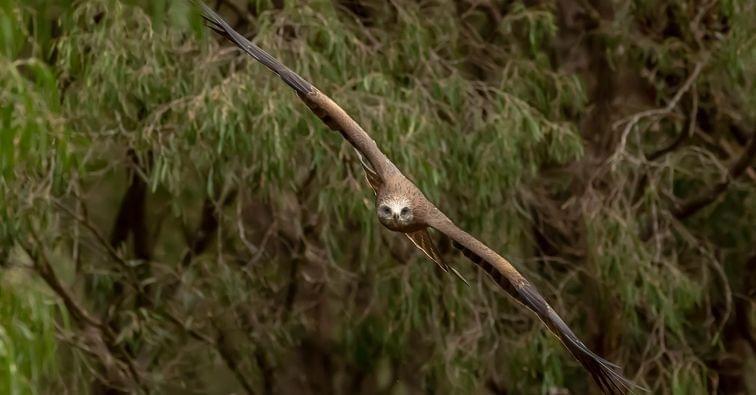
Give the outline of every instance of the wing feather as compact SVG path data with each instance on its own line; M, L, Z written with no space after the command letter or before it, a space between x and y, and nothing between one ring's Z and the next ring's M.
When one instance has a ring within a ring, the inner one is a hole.
M454 268L450 266L445 262L444 262L429 233L427 228L418 231L405 233L405 234L412 242L420 250L430 259L440 267L444 272L453 274L460 279L467 285L470 285L468 281Z
M406 233L405 234L419 250L420 250L430 259L434 262L445 272L449 272L447 265L443 263L440 254L434 244L427 229L423 229L418 231Z
M398 170L379 148L375 142L360 125L349 116L345 111L326 95L322 93L310 83L281 63L275 58L237 32L220 16L211 8L200 1L194 1L200 5L202 14L209 28L223 36L256 60L278 75L288 85L295 90L298 95L317 116L330 128L339 132L360 154L366 158L374 172L383 180Z
M546 301L536 288L514 268L512 264L481 242L458 227L445 216L440 215L437 219L430 221L429 225L452 239L455 247L460 250L466 257L486 271L500 287L522 304L534 312L539 318L577 360L586 368L603 392L607 394L625 394L634 388L642 389L622 375L620 367L602 358L593 352L579 339L562 319Z
M365 173L366 179L374 192L377 196L379 190L383 184L383 182L381 178L373 168L367 163L365 161L362 155L355 149L356 154L357 154L360 161L362 167Z
M272 56L254 44L237 32L221 17L210 7L200 1L195 1L201 7L202 16L205 20L207 25L214 31L223 36L256 60L264 65L283 79L286 83L300 94L307 94L315 91L314 86L297 74L282 64Z

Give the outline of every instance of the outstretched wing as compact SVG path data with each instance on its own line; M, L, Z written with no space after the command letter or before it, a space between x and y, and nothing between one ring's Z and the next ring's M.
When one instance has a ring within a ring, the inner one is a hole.
M344 138L350 143L361 156L367 159L367 163L363 162L372 187L375 180L385 180L391 173L399 171L380 150L374 140L345 111L326 95L322 93L310 83L281 63L272 56L254 44L237 32L221 17L212 9L200 1L196 1L201 7L203 17L210 28L226 38L252 57L278 75L288 85L295 90L298 95L317 116L322 120L333 130L339 131Z
M383 182L380 176L376 172L370 165L366 163L362 155L355 148L355 151L365 172L366 179L374 192L377 195L380 188Z
M616 365L602 358L590 350L572 331L568 326L546 301L536 288L514 268L512 264L478 240L461 229L440 213L429 221L429 225L452 239L455 247L462 251L464 255L487 272L499 286L521 303L534 312L577 360L587 369L604 393L609 394L625 394L632 388L640 388L621 374L621 369Z

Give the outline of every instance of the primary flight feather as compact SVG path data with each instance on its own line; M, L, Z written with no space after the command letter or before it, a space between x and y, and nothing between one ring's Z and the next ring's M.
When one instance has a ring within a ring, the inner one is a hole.
M388 229L405 234L417 248L444 270L458 274L442 260L428 232L429 228L433 228L450 238L457 249L461 250L466 257L486 271L500 287L522 304L532 310L565 347L588 371L605 394L624 394L636 386L622 375L618 367L595 354L577 337L532 284L519 273L511 263L477 239L458 227L425 196L386 156L363 128L332 100L307 81L241 35L213 10L200 2L203 17L210 28L226 38L275 73L296 92L300 99L330 128L339 132L355 148L365 172L367 180L376 195L376 210L379 221Z

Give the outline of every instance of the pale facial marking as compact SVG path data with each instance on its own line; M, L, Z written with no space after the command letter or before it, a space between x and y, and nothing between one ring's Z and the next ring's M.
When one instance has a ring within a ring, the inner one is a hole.
M383 200L378 204L377 213L380 221L387 225L406 225L411 223L413 218L413 211L409 200L405 198L397 197Z

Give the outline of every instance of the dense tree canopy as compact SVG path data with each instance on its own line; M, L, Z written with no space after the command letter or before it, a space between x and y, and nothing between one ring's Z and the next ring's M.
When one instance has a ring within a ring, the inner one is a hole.
M440 272L401 236L384 230L375 219L371 192L350 146L326 127L271 73L204 29L191 1L1 1L0 6L0 392L5 393L488 393L595 393L589 377L532 315L503 294L488 278L440 239L442 254L470 280L471 287ZM756 292L756 78L756 3L746 0L562 0L551 2L493 0L344 0L325 1L209 0L239 30L341 103L401 168L457 222L514 261L594 351L624 366L627 375L656 394L756 393L754 299Z

